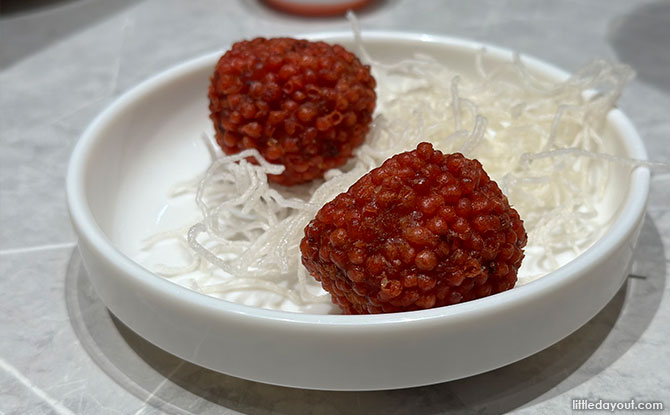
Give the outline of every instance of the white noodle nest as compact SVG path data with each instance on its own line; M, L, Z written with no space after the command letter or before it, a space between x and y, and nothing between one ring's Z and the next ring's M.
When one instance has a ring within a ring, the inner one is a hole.
M624 86L634 75L629 67L600 60L592 61L564 82L552 83L533 76L516 55L514 61L488 69L484 66L485 50L477 55L475 65L478 76L471 79L453 71L428 56L417 55L411 59L387 65L376 62L361 47L358 55L371 64L378 87L377 113L366 142L355 151L355 156L344 168L328 171L324 180L290 189L268 184L267 174L280 174L284 167L268 163L254 149L230 156L218 154L203 177L175 188L176 193L194 192L203 219L188 228L154 236L146 241L146 250L166 239L177 241L188 251L189 262L180 267L158 266L155 271L167 277L191 275L185 285L203 293L220 296L241 291L260 291L274 294L273 299L258 305L275 309L285 301L301 306L330 301L301 265L299 246L306 225L323 205L345 190L363 175L393 155L416 148L419 142L428 141L447 154L458 151L469 157L478 159L492 178L496 180L524 221L528 236L527 252L534 252L533 274L520 276L520 284L542 276L560 266L559 255L566 252L578 255L600 237L604 223L594 220L613 165L607 161L634 166L642 162L599 153L603 139L601 133L608 111L613 108ZM247 162L248 157L254 157L258 165ZM216 151L210 140L210 151Z

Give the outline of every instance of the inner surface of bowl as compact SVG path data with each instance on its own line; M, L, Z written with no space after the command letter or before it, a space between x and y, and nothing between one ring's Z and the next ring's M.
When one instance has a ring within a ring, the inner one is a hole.
M183 358L212 369L253 380L297 387L340 390L383 389L428 384L480 373L514 361L545 348L581 326L606 304L623 282L644 212L648 182L647 172L613 167L599 208L605 217L613 216L602 239L577 258L535 282L490 297L440 309L375 316L324 315L333 312L332 308L303 309L301 314L247 307L198 294L152 273L136 262L146 237L185 226L199 218L194 199L168 196L175 185L194 179L212 162L203 134L213 135L208 109L207 88L219 52L182 65L151 79L122 97L89 128L74 153L68 179L68 196L74 224L80 236L80 249L91 280L102 300L124 323L154 343ZM466 74L475 72L474 56L482 45L460 40L410 34L364 33L365 48L379 61L396 62L418 52L431 55ZM609 114L602 152L636 158L647 158L644 149L631 123L616 109ZM553 81L567 78L566 73L531 58L523 59L531 71ZM485 64L512 60L510 52L488 46ZM315 35L356 50L350 33ZM415 350L407 366L392 368L395 356L410 347ZM445 357L472 354L473 358L453 359L438 364L424 357L445 352ZM537 317L551 314L552 325ZM166 259L179 254L168 250L162 254ZM272 343L272 351L263 346Z
M204 136L213 137L213 128L208 117L208 101L206 95L208 80L219 57L218 53L204 58L183 73L165 88L156 88L128 107L118 116L113 130L106 133L117 137L108 144L119 147L102 150L100 154L106 163L111 158L118 157L111 180L106 179L105 192L99 203L102 208L92 210L100 216L99 221L104 232L119 250L152 271L163 265L186 264L189 254L181 245L157 243L148 250L146 241L151 237L175 230L185 235L189 226L198 220L201 216L192 193L175 197L169 196L177 184L187 183L194 188L198 185L193 179L199 177L212 162ZM366 50L379 62L392 64L418 53L431 56L467 77L476 77L475 58L479 46L460 42L445 48L442 43L431 41L427 37L418 42L414 39L400 39L390 44L387 40L372 38L365 41ZM218 296L239 303L273 308L308 313L339 313L333 304L297 304L282 300L274 293L243 290ZM630 181L629 172L611 165L607 174L611 176L598 207L599 216L593 220L602 224L603 232L612 224L611 219L623 205ZM601 151L609 154L628 155L617 129L611 123L607 126ZM543 78L554 81L566 79L565 73L532 60L526 62L530 69ZM539 254L527 249L525 261L519 273L522 284L526 276L540 273L536 266ZM511 59L508 53L489 48L484 55L483 63L491 67ZM170 277L172 281L188 287L194 287L193 276L200 277L197 271L184 276ZM578 255L573 250L567 250L557 255L561 266ZM337 41L352 50L357 47L347 35ZM318 290L318 283L310 280L312 291ZM378 83L394 81L382 78ZM91 190L101 187L95 184Z

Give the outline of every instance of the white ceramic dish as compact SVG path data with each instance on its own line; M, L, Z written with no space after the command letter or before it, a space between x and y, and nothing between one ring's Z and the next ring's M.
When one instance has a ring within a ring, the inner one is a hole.
M199 141L199 135L210 130L206 93L209 77L220 52L191 61L154 77L122 96L98 117L86 131L72 154L67 179L67 194L73 224L79 236L79 248L90 279L102 301L125 324L152 343L188 361L227 374L261 382L303 388L333 390L372 390L402 388L437 383L482 373L529 356L564 338L592 318L613 296L625 280L644 215L649 184L648 170L640 169L616 176L612 199L621 201L617 220L596 244L570 263L536 281L487 298L438 309L382 315L357 316L302 314L255 308L208 297L175 284L152 273L133 261L127 254L130 245L138 243L138 235L146 235L147 222L163 220L155 214L156 199L166 194L169 185L197 174L208 160L206 151ZM375 32L363 34L367 48L376 58L397 60L418 51L434 55L465 72L471 71L472 56L483 45L467 41L426 35ZM647 153L633 126L622 112L613 109L608 118L607 134L612 152L645 160ZM566 72L531 58L523 57L530 70L553 81L566 78ZM349 32L314 35L346 46L353 44ZM513 53L487 45L487 60L509 61Z

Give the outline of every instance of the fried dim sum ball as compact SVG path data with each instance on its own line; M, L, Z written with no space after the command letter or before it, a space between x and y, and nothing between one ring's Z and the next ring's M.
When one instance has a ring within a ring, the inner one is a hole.
M357 57L338 45L287 38L257 39L235 43L218 61L209 87L210 117L213 122L218 143L226 154L232 154L255 147L268 162L285 165L283 174L269 176L269 180L284 185L294 185L322 177L325 171L343 165L352 155L352 151L364 141L371 122L376 100L375 82L368 65L362 65Z
M484 297L510 289L515 285L527 238L522 221L496 183L491 180L478 161L468 159L460 154L444 154L427 143L421 143L416 150L393 156L324 206L305 229L305 235L301 242L302 263L332 296L333 302L347 314L358 314L409 311L449 305Z

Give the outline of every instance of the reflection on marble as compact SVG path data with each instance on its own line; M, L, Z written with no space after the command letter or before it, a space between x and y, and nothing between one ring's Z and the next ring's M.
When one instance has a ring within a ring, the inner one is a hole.
M624 62L632 64L640 79L670 93L670 41L670 2L664 1L658 1L654 3L641 5L624 17L613 21L609 31L609 38L619 57Z
M142 405L142 401L129 397L126 390L106 376L95 364L84 350L70 323L64 296L64 277L72 252L71 248L37 251L8 256L0 254L0 326L2 330L2 340L0 344L0 412L4 414L109 414L132 413Z
M31 55L0 72L2 91L0 95L0 122L2 126L0 163L0 249L16 249L73 240L73 234L66 208L65 195L65 178L66 166L73 146L87 125L112 99L116 92L120 52L123 44L123 27L121 19L102 24L106 35L95 38L77 37L65 43L57 42L48 50L52 53ZM11 25L12 20L2 23ZM81 55L81 50L90 51Z
M0 34L16 38L20 37L22 42L7 42L0 51L0 60L3 66L9 66L22 60L77 32L81 31L101 20L105 19L131 5L135 0L117 0L113 2L94 2L82 0L4 0L2 7L3 14L10 16L3 24ZM59 4L68 2L72 4Z

